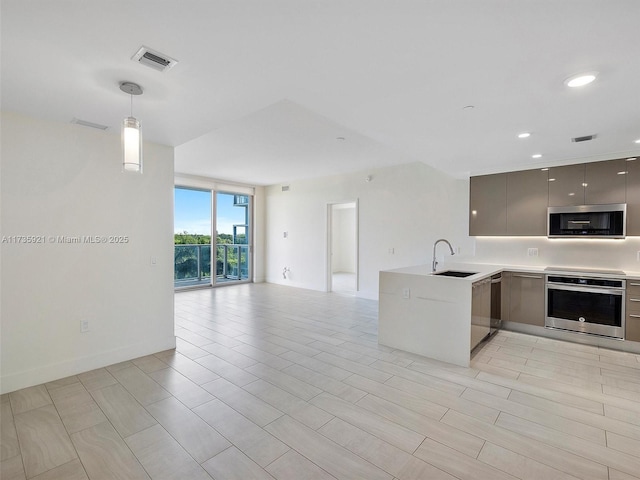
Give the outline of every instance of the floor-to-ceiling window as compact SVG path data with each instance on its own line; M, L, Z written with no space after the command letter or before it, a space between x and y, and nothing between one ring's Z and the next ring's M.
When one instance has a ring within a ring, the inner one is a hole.
M250 277L250 256L251 252L250 231L251 196L224 192L216 192L216 213L215 217L216 235L215 241L216 253L216 269L215 282L222 283L248 281Z
M251 260L252 246L251 229L252 195L223 191L175 186L174 240L175 248L174 284L176 288L247 282L251 279Z
M176 288L203 285L210 285L212 281L211 259L212 243L212 192L208 190L203 190L181 187L175 187L174 192L174 284Z

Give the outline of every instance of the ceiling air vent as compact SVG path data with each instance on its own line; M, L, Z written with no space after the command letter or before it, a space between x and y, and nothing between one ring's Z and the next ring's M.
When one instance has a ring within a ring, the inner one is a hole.
M72 124L75 124L87 127L89 127L102 130L106 130L110 127L107 126L91 122L75 118L74 117L71 121Z
M170 69L178 63L178 61L164 54L144 46L142 46L131 59L159 71L164 72Z
M595 139L598 136L595 134L591 135L571 138L572 142L576 143L588 141Z
M290 186L288 185L283 185L281 188L282 192L285 192L290 190Z

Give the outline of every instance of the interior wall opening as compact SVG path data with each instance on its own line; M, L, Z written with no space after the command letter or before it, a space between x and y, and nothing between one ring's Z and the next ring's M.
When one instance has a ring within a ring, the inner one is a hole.
M336 203L329 206L329 262L328 291L349 294L355 294L358 289L358 241L357 202Z

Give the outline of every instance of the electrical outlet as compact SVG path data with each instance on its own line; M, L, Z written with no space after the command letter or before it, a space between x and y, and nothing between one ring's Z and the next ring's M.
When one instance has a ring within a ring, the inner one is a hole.
M81 333L85 333L89 331L89 320L81 320L80 325L80 329Z
M154 266L157 265L157 258L155 257L150 257L150 265Z
M528 248L527 255L530 257L538 257L538 248Z
M395 253L395 249L392 247L393 248L389 248L388 251L389 254L393 254Z
M286 231L284 232L283 233L283 238L288 238L288 232Z
M461 252L461 247L457 246L456 246L454 250L456 252L454 253L459 255Z
M410 297L410 288L403 288L402 293L403 298L405 299L409 299Z

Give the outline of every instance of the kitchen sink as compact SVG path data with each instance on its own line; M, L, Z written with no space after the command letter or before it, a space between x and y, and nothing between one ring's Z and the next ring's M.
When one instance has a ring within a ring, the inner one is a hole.
M479 272L468 272L452 270L447 270L441 272L435 273L432 275L441 276L445 276L463 278L473 275L477 274Z

